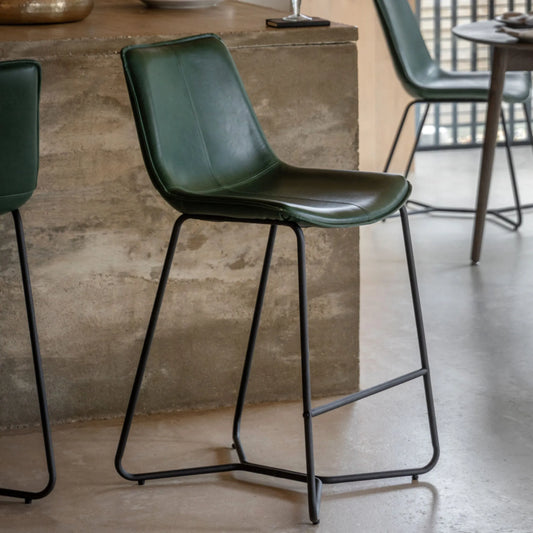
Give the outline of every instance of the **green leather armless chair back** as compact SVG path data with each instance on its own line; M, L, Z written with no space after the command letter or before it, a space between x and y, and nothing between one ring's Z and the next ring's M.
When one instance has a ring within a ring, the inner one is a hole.
M384 172L389 170L402 130L411 107L419 103L425 103L426 107L421 116L414 142L404 173L408 175L431 103L468 102L487 102L490 84L490 72L469 72L449 71L440 67L430 55L413 12L407 0L373 0L375 5L397 75L405 89L414 99L406 106L385 165ZM531 89L531 75L525 72L509 72L506 76L503 99L510 104L522 104L527 124L530 141L533 143L533 134L531 130L528 105ZM506 143L507 156L514 199L514 206L488 210L488 212L515 229L520 226L522 219L522 209L530 206L521 206L510 147L510 142L503 112L501 117ZM418 206L419 210L413 212L425 213L434 211L441 212L461 212L474 213L473 209L438 207L411 200L412 204ZM516 211L516 221L510 218L503 213L509 211Z
M229 51L221 40L213 35L203 35L171 42L132 46L123 50L122 57L139 139L146 167L153 183L164 199L181 213L174 224L115 459L116 470L125 478L143 484L146 480L240 470L300 481L307 484L309 515L312 522L317 523L322 484L388 477L417 476L430 470L438 460L439 450L421 313L406 212L403 207L411 188L403 176L379 173L301 168L288 165L278 159L269 147L251 106ZM122 462L155 329L182 224L190 218L199 220L243 222L270 226L263 267L236 406L233 427L233 443L238 458L235 462L204 467L135 473L126 472ZM310 226L339 228L363 225L379 221L397 210L401 213L419 342L421 369L376 387L315 408L311 404L304 233L302 228ZM281 225L291 228L296 236L298 261L300 325L306 472L295 472L247 461L240 435L241 419L277 228ZM312 418L418 377L423 378L433 455L424 466L398 470L331 476L316 475L314 466Z
M231 64L231 57L220 54L217 46L223 47L217 40L188 42L177 50L170 45L156 50L134 49L128 53L128 61L132 67L128 72L139 98L150 98L150 106L145 108L143 99L137 102L146 163L154 184L161 194L172 203L176 200L173 192L181 191L185 194L206 195L248 181L251 176L257 176L277 163L277 159L269 148L245 93L240 79ZM223 116L217 110L220 100L225 102L225 112ZM169 62L178 62L179 68L169 69Z
M39 68L35 63L26 61L11 61L0 63L1 88L0 103L0 214L10 212L22 206L31 196L36 187L39 159L38 115L40 75Z
M14 220L32 351L42 429L48 470L48 482L42 491L28 491L16 489L0 488L0 495L22 498L28 503L33 499L42 498L51 492L55 483L55 471L48 413L35 316L29 274L22 222L19 209L32 195L36 187L39 159L39 104L41 73L40 65L31 59L14 61L0 62L0 215L11 213Z
M396 72L398 76L408 93L416 97L422 97L427 81L436 75L439 69L430 55L425 42L420 32L416 18L408 2L401 0L374 0L376 6Z

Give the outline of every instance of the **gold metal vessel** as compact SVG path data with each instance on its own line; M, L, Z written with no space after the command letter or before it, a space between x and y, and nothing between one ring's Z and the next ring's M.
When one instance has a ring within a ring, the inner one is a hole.
M0 24L47 24L79 21L86 17L91 11L93 7L93 0L0 0Z

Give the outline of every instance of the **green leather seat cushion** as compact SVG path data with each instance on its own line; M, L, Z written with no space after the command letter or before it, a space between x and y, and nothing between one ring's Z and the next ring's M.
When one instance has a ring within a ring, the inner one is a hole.
M470 102L475 100L486 101L488 98L491 76L490 72L458 72L439 69L439 72L428 76L423 83L414 86L416 82L411 81L410 93L415 97L430 100L449 100ZM505 77L503 99L509 103L522 103L529 97L530 89L529 72L508 72Z
M169 191L163 195L173 207L184 213L199 215L214 215L235 218L251 218L280 221L293 221L305 226L334 227L345 227L368 224L378 221L397 211L407 200L411 187L403 176L373 172L327 170L298 168L279 162L255 179L233 186L227 186L203 195L185 194L179 189Z

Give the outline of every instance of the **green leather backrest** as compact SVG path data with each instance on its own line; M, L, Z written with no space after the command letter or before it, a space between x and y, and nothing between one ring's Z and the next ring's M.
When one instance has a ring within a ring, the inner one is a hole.
M40 67L37 62L29 60L12 61L0 62L0 213L5 213L16 209L29 199L36 187L39 161L39 115Z
M256 177L277 161L266 141L251 106L229 51L219 38L213 35L202 35L176 41L151 45L136 45L125 48L121 53L144 160L153 183L163 195L169 193L208 194Z
M409 92L413 92L413 88L424 83L438 68L431 57L422 36L415 16L407 0L373 0L379 17L397 73L404 86Z

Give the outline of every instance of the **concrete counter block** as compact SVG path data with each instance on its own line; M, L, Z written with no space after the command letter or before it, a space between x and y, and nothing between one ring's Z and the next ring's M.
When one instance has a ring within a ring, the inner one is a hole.
M147 10L134 2L97 2L92 14L80 23L47 27L4 27L0 39L1 58L34 57L43 64L41 108L41 163L37 193L21 211L24 220L51 417L55 421L123 415L152 305L171 227L176 215L153 189L143 165L118 53L122 46L133 42L162 40L200 32L217 32L228 42L261 123L274 150L287 162L309 166L352 168L357 166L357 87L355 29L340 25L316 31L277 31L264 29L264 19L277 13L260 7L228 1L211 10L188 14ZM235 401L268 230L267 226L186 222L165 299L139 410L148 412L229 405ZM355 390L358 384L358 230L308 230L308 264L313 385L317 394L328 395ZM295 240L291 231L280 229L259 339L249 400L256 401L297 398L300 389ZM0 427L36 422L36 402L12 222L8 216L0 217L0 391Z

